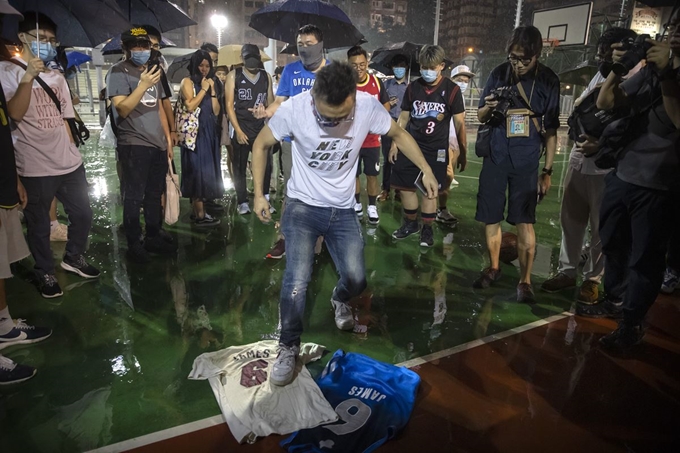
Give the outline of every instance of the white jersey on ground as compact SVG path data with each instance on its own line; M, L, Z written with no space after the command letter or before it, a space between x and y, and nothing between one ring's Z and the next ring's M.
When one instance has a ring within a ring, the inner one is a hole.
M232 433L238 442L253 441L258 437L273 434L286 434L302 429L310 428L337 420L337 415L326 400L304 365L321 357L325 347L307 342L301 345L295 380L284 388L270 384L269 375L277 354L278 341L262 341L257 343L230 347L219 351L202 354L195 359L189 379L200 380L208 379L219 405Z

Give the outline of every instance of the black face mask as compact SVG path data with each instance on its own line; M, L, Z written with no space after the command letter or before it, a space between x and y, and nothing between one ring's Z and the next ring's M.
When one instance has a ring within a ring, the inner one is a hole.
M599 63L598 68L601 75L605 78L607 78L611 71L613 66L613 62L603 61Z

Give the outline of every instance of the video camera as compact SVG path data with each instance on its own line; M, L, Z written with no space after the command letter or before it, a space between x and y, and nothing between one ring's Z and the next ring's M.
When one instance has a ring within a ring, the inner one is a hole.
M646 58L647 51L652 47L652 44L646 42L646 40L651 38L651 36L647 34L638 35L636 39L630 38L622 41L623 47L621 49L627 51L626 52L619 62L612 64L612 71L619 76L624 76L638 64L641 60Z

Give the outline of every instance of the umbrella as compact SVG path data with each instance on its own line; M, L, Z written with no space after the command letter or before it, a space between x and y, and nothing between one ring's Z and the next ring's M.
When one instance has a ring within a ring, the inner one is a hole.
M399 54L404 55L410 62L410 72L418 74L420 70L418 59L419 52L423 45L409 42L399 42L388 46L376 49L371 56L370 68L378 71L386 75L394 75L390 66L391 62L394 57ZM445 69L451 68L454 64L452 60L444 59Z
M282 54L293 55L297 55L297 43L286 43L282 49L279 53ZM355 45L362 45L368 42L365 38L363 38L353 45L349 46L345 45L338 48L332 48L325 46L326 50L333 50L352 47Z
M249 26L269 38L289 43L296 42L298 29L302 26L308 24L313 24L320 28L324 35L324 48L335 48L352 45L358 42L364 37L341 9L334 5L316 0L286 0L268 4L251 15Z
M168 79L171 83L180 83L182 79L190 76L188 67L191 59L194 53L192 53L182 56L175 58L168 68L167 72L166 72Z
M579 64L575 67L559 74L560 83L565 83L583 86L587 86L598 71L598 67L596 63L590 59Z
M102 49L102 54L107 55L115 54L119 54L123 53L122 48L122 44L121 39L119 35L108 41ZM170 40L164 37L162 37L160 45L162 47L160 48L175 47L177 45Z
M158 28L162 33L167 31L198 24L192 18L177 5L167 0L115 0L126 17L130 22L138 24L148 24Z
M241 51L242 45L227 45L219 48L218 61L218 65L222 65L231 66L242 64ZM260 55L262 62L271 61L271 58L264 52L260 48Z
M67 69L73 67L77 67L90 61L93 59L88 55L84 53L76 51L66 51L67 65Z
M59 27L58 38L62 45L69 47L75 46L94 47L127 29L131 28L131 24L127 20L114 0L10 0L10 4L20 11L37 11L50 17ZM3 21L3 31L2 36L11 40L16 40L19 19L15 16L4 16Z
M660 7L673 6L677 6L680 1L678 0L640 0L640 3L642 3L650 7Z

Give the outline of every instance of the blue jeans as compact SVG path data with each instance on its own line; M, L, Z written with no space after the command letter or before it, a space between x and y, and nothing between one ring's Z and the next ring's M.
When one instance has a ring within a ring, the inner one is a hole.
M314 259L314 248L318 237L323 236L340 278L332 294L332 300L347 303L351 298L360 294L366 287L364 255L364 242L358 217L352 208L345 209L318 207L308 205L297 199L288 198L286 202L286 207L282 221L282 231L286 241L286 264L280 298L281 337L280 343L288 346L299 345L302 332L307 287L311 276Z

